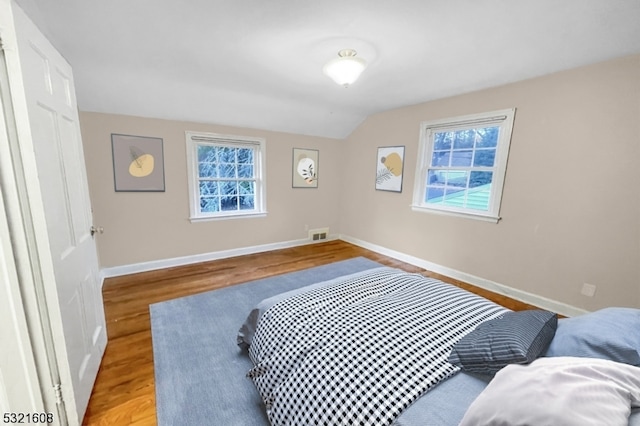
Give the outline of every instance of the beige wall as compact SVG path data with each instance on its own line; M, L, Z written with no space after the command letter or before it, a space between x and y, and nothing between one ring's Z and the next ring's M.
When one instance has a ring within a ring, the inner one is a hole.
M398 109L371 116L345 141L256 130L85 112L80 114L95 222L106 230L98 239L101 267L112 267L282 242L306 238L305 224L312 228L329 226L332 231L523 291L588 310L606 306L640 306L640 77L640 56L634 56L470 94ZM411 211L420 121L513 107L517 108L501 213L499 224ZM188 130L214 132L267 138L268 217L262 218L190 223L189 218L184 132ZM165 193L118 193L114 192L110 133L160 137L164 139L166 186ZM375 163L377 146L406 145L403 192L399 194L374 190ZM291 151L294 146L320 149L320 180L318 189L291 189ZM584 281L598 287L594 298L579 294Z
M634 56L474 93L390 111L369 117L346 141L347 161L341 195L340 230L344 234L482 278L588 310L611 305L640 306L640 71L640 56ZM415 212L411 208L420 121L476 113L512 107L517 108L501 211L502 220L497 224L462 218ZM406 157L403 190L402 194L375 191L373 181L377 146L406 145ZM589 298L579 294L584 281L598 286L595 297Z
M339 179L329 165L335 164L343 141L281 133L117 115L81 112L80 118L95 225L104 226L105 232L97 238L100 263L103 268L132 264L296 240L306 238L305 224L311 228L330 227L330 232L337 232L338 218ZM267 217L190 223L189 216L185 134L187 130L266 138L267 190ZM158 137L163 139L166 191L156 193L114 192L111 144L111 133ZM319 164L319 184L317 189L292 189L291 160L293 147L320 149Z

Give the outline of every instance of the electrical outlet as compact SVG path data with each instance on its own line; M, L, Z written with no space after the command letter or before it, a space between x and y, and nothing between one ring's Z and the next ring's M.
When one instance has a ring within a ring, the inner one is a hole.
M596 291L596 286L591 284L585 283L583 283L581 294L586 296L589 297L593 297Z

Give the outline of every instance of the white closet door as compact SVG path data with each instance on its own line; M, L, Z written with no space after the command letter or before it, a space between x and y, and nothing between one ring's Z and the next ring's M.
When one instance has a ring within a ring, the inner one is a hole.
M71 67L20 9L16 7L14 13L19 53L35 153L55 274L59 306L50 306L49 310L60 310L52 315L52 320L61 319L64 336L65 355L68 366L61 366L62 373L68 368L73 390L63 388L70 424L82 421L105 348L107 338L95 241L91 232L92 218L72 71ZM73 419L73 410L78 417Z

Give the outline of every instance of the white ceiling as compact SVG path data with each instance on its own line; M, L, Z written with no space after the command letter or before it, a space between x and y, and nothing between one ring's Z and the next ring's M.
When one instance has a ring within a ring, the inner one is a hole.
M73 67L80 110L231 125L337 138L346 137L370 114L515 81L640 52L640 0L630 0L298 0L102 0L17 0ZM322 74L322 66L344 48L354 48L369 64L360 79L346 90Z

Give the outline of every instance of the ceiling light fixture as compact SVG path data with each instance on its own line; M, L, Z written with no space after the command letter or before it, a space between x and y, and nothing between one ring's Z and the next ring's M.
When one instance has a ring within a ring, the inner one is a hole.
M358 79L358 78L367 65L366 61L364 59L356 57L357 52L352 49L343 49L338 52L338 58L335 58L328 62L323 68L323 72L338 84L347 87Z

